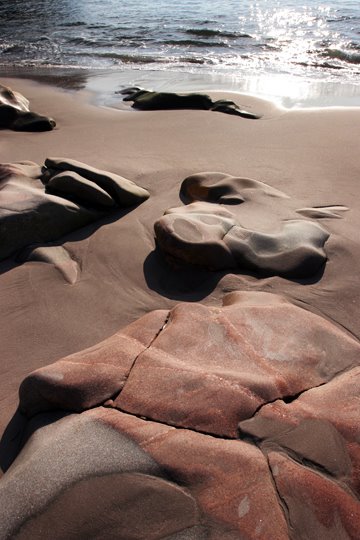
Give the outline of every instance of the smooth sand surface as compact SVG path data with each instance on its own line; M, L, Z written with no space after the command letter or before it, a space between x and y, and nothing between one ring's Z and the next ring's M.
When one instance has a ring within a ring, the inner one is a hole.
M231 96L241 108L262 116L260 120L249 120L216 112L191 110L139 112L123 106L118 110L91 105L87 94L67 92L24 80L2 79L2 83L22 93L28 98L33 109L56 120L58 126L50 133L23 133L0 130L0 164L29 160L42 165L48 157L67 157L121 176L150 191L150 198L134 208L117 210L53 243L65 249L65 268L58 248L55 257L23 257L23 264L9 258L0 262L1 356L0 399L0 433L8 427L1 445L2 470L6 468L20 440L19 424L15 421L8 425L17 408L19 384L31 371L100 342L152 310L169 310L180 302L200 302L206 306L221 306L224 294L234 291L261 291L279 294L291 302L327 320L351 338L360 339L359 301L360 243L359 162L360 108L343 108L287 110L256 98L222 93L212 94L213 100ZM155 243L154 224L166 210L185 206L179 192L183 179L200 172L221 172L239 178L253 179L281 192L285 197L272 196L249 189L244 204L227 206L242 228L275 235L284 222L294 220L309 220L318 225L330 235L325 244L326 263L313 275L298 278L259 274L236 267L209 270L201 265L191 266L170 263Z

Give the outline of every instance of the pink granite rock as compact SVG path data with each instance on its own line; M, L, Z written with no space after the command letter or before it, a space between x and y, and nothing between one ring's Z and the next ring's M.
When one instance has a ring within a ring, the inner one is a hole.
M140 319L118 334L94 347L36 371L23 381L20 391L20 408L28 414L55 408L77 411L112 400L113 406L127 412L170 424L228 437L237 437L238 422L251 418L262 405L278 398L287 398L329 381L338 373L359 364L360 348L357 342L327 321L290 303L281 297L267 293L244 293L231 293L225 297L223 307L206 307L199 304L179 304L168 313L164 311L154 312Z
M116 411L98 409L99 413L94 411L103 422L112 426L120 433L125 433L153 458L168 477L188 490L195 498L203 516L202 522L209 528L209 538L213 540L246 538L251 539L260 538L267 539L272 537L278 540L288 538L287 525L273 485L266 458L258 448L240 441L219 439L188 430L178 429L144 420Z
M254 446L235 440L225 440L140 419L115 410L100 407L77 415L72 415L35 432L3 479L0 490L0 537L23 540L41 537L44 532L56 540L82 538L148 540L237 540L242 537L251 540L288 539L287 523L279 503L265 456Z
M86 537L167 540L310 539L355 539L360 524L359 495L360 456L357 400L360 374L360 346L353 338L328 321L293 304L278 295L261 292L237 292L226 295L222 307L206 307L199 304L181 303L169 312L165 310L150 313L98 345L38 370L25 379L20 390L20 407L29 417L29 433L35 431L5 476L0 487L0 537L11 538L16 529L19 539L34 538L44 530L51 530L54 539ZM42 418L41 412L55 410L85 411L58 420L58 413Z
M338 373L358 364L360 360L360 348L358 343L327 321L290 303L278 296L265 293L234 293L225 297L223 308L204 307L198 304L180 304L171 310L168 322L151 347L139 357L132 370L124 388L115 401L115 406L125 411L179 426L191 428L223 436L236 437L238 422L252 417L261 405L278 398L295 396L307 389L329 381Z
M20 408L26 415L31 416L40 412L56 409L76 411L81 411L102 403L120 392L124 384L136 358L150 346L152 341L165 323L168 311L158 310L150 313L104 341L92 347L69 356L50 365L35 371L24 380L20 387Z
M360 414L360 367L356 367L336 377L328 383L305 392L294 401L287 404L280 400L264 406L253 418L240 423L241 432L255 438L265 447L279 446L285 449L302 461L309 463L341 482L347 484L352 491L360 495L360 426L359 422Z
M333 540L348 539L355 540L359 539L360 507L358 499L350 492L342 486L336 483L332 479L297 463L284 455L273 452L269 454L269 461L277 490L282 501L286 508L290 526L291 536L297 540L319 539Z

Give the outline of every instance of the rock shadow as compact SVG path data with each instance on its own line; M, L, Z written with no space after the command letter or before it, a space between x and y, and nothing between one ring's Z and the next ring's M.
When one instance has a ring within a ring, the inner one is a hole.
M194 302L199 301L207 297L216 287L218 283L227 272L222 271L212 272L205 269L186 266L180 261L174 265L174 261L170 262L157 246L145 259L143 267L144 276L148 287L164 297L174 300Z

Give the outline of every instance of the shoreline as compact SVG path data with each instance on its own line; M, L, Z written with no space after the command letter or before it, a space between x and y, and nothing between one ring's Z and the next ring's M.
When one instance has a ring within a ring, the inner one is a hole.
M360 107L360 84L322 80L309 80L287 75L271 75L251 76L241 79L234 74L223 75L214 73L195 73L179 71L166 72L157 70L141 70L125 69L121 70L56 67L8 67L0 66L0 78L20 79L24 78L68 90L82 90L90 92L94 97L94 102L100 105L113 106L118 99L114 94L116 90L130 86L138 86L157 91L185 93L190 92L225 92L252 97L272 102L279 107L289 109L299 109L339 107Z

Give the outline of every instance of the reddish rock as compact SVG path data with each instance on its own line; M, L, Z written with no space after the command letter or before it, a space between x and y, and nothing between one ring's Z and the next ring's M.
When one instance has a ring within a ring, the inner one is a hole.
M203 514L203 520L211 532L209 538L216 540L228 538L236 540L240 538L255 539L264 539L275 538L279 540L288 538L287 525L273 485L266 458L259 449L249 444L235 440L225 440L187 430L173 428L110 410L99 409L93 412L104 422L112 426L119 432L127 435L151 456L169 478L187 489L195 498Z
M106 538L157 540L238 540L244 538L251 540L288 540L288 529L272 480L266 458L259 449L241 441L221 439L144 420L111 409L97 408L78 415L72 415L36 431L2 480L0 492L0 538L31 539L51 535L53 539Z
M67 410L78 412L102 403L117 394L122 388L135 359L149 346L164 324L169 312L162 310L154 311L131 324L123 330L90 348L71 355L50 365L35 371L24 380L20 387L20 408L28 417L38 413L54 409Z
M237 437L238 422L252 417L260 406L281 397L293 396L307 389L329 381L338 373L359 364L360 345L329 322L290 303L278 296L267 293L244 293L227 295L222 308L208 307L197 304L180 304L171 310L169 317L166 311L153 312L140 319L118 334L96 346L36 371L24 380L20 389L20 407L28 415L55 408L78 411L112 400L114 406L127 412L170 424L224 436Z
M287 510L290 525L291 537L300 540L318 539L323 540L337 540L348 539L355 540L359 539L360 513L360 504L353 494L339 485L330 478L297 463L291 459L279 453L273 452L269 454L269 461L276 486L280 497Z
M223 307L206 307L199 304L180 304L170 311L156 311L148 314L98 345L38 370L25 379L20 390L20 406L28 416L37 415L29 424L42 422L39 412L53 409L79 411L94 408L37 430L4 477L0 491L0 536L10 539L13 530L19 530L20 538L31 538L54 526L53 538L104 537L180 540L299 539L355 539L360 524L359 505L359 410L360 346L355 340L328 321L292 304L279 296L261 292L242 292L226 295ZM60 513L66 515L58 524L55 518Z
M116 406L125 411L179 426L230 437L237 437L238 422L252 417L260 406L279 397L294 396L307 389L331 380L337 373L358 364L360 360L360 348L358 343L327 321L286 301L278 296L265 293L235 293L225 297L223 308L206 307L196 304L180 304L171 310L168 323L149 349L139 357L122 392L115 401Z
M264 406L254 418L240 423L241 432L254 437L266 447L277 445L297 455L300 460L313 463L314 468L318 467L340 481L347 484L355 493L360 494L360 426L359 422L360 414L360 368L358 367L341 374L325 385L307 391L291 403L287 404L282 401L278 401Z

